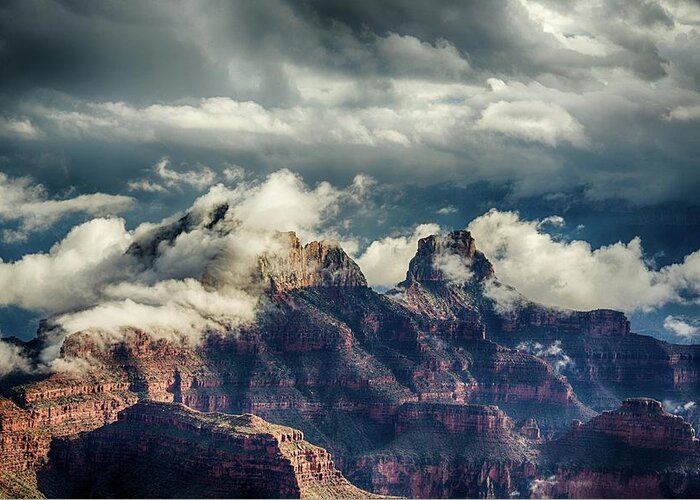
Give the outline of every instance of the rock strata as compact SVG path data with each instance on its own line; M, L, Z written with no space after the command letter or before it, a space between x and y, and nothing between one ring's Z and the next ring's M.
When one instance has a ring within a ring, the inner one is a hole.
M74 438L58 440L54 443L47 475L64 480L68 496L91 497L155 497L170 498L194 496L202 497L307 498L365 498L374 496L351 485L336 468L328 452L305 441L302 433L294 429L269 423L253 415L229 415L217 413L200 413L182 405L143 401L120 413L116 422ZM141 470L149 470L147 477L140 474Z
M202 435L177 427L206 417L189 415L182 406L149 403L113 424L119 412L145 399L182 404L199 411L257 415L269 422L299 429L308 439L333 453L336 466L354 485L384 494L428 497L532 495L537 493L577 496L601 492L581 485L619 481L630 491L672 496L678 491L693 491L690 483L680 489L671 473L692 479L697 443L688 424L646 399L620 401L641 394L686 404L699 398L700 354L697 346L676 346L632 333L625 315L614 311L562 311L535 304L518 295L511 309L498 308L490 287L499 286L492 267L466 230L422 239L403 282L386 295L373 291L352 259L336 243L316 242L303 245L293 233L279 233L276 249L259 256L257 270L260 311L254 322L222 333L205 333L200 340L154 338L135 325L122 331L119 342L104 342L99 330L73 334L64 341L62 356L90 367L71 376L59 374L36 376L34 381L0 389L0 485L25 483L25 491L55 491L37 482L56 457L55 484L60 486L60 471L83 476L82 494L106 495L119 485L92 481L94 463L109 463L102 453L107 436L125 444L131 434L143 431L147 443L175 436L164 449L180 457ZM138 243L129 252L145 266L181 233L203 224L211 231L235 231L236 223L223 207L216 213L184 218ZM189 454L210 465L202 482L225 476L236 485L225 464L198 449ZM668 461L653 464L651 476L639 475L644 465L637 457L662 450ZM124 444L125 455L153 465L161 459L156 451L141 452ZM317 453L311 471L321 463L320 481L332 476L330 461ZM129 418L151 419L154 412L162 417L152 428ZM625 467L604 460L620 451ZM269 494L297 494L290 482L284 489ZM109 462L114 479L122 462ZM168 412L179 415L176 422L163 420ZM553 475L561 486L557 491L548 481ZM251 479L262 477L259 468L252 468Z
M540 479L534 483L533 493L542 496L576 498L610 497L625 498L697 497L700 492L700 448L691 426L681 418L665 412L659 402L648 398L633 398L625 400L620 408L606 412L585 423L577 422L566 435L543 445L539 466Z
M294 232L280 233L278 238L280 249L265 253L259 260L260 271L264 280L269 282L272 289L278 291L287 291L300 288L315 287L367 287L367 282L359 267L343 250L337 242L315 241L302 245L299 239Z

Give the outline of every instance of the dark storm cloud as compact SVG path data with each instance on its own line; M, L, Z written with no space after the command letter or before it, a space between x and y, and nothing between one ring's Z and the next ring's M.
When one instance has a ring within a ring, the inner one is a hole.
M324 179L344 183L364 171L387 185L484 182L503 187L520 199L548 193L582 193L592 203L619 197L641 206L676 200L692 202L700 184L696 139L700 129L698 7L693 3L665 1L625 2L484 1L474 2L369 1L241 2L59 2L47 1L6 2L0 9L0 169L13 176L31 175L51 192L74 186L77 194L95 191L131 195L173 207L172 193L157 188L152 168L165 156L184 172L203 164L221 178L228 165L241 165L254 177L285 167L302 172L311 182Z
M37 89L50 89L89 99L110 100L126 99L137 102L174 99L203 92L217 94L228 89L219 83L227 81L219 69L208 63L196 47L178 39L176 26L156 13L152 3L139 4L138 9L121 3L99 4L91 2L66 4L30 1L7 3L0 14L2 26L2 89L6 94L19 94Z

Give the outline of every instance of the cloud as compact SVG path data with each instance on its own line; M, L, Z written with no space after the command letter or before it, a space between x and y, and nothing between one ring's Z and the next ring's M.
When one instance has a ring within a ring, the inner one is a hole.
M198 190L202 190L214 184L217 179L217 175L213 170L206 166L200 165L196 169L181 171L173 170L170 159L166 157L162 157L152 168L153 172L159 181L155 182L145 179L131 181L127 183L129 191L140 191L154 193L160 193L167 192L169 188L175 188L180 189L184 185L190 186ZM224 176L227 180L233 175L234 171L229 168L224 171Z
M419 239L439 233L440 228L436 223L418 225L410 235L383 238L372 242L356 261L362 270L371 286L391 287L405 279L409 262L416 252Z
M150 333L153 337L187 338L195 344L206 330L217 330L222 331L253 321L257 308L257 296L242 290L230 289L222 290L205 288L202 283L191 278L182 280L164 280L150 286L138 283L123 282L107 287L104 295L112 300L103 300L98 305L79 312L63 314L55 317L53 321L61 326L65 332L70 333L92 329L98 329L120 338L122 334L121 329L126 326L133 326Z
M669 315L664 318L663 326L666 330L685 340L693 340L700 335L700 326L698 325L698 321L688 321L672 315Z
M442 272L445 279L450 282L456 284L463 284L472 279L473 275L471 268L471 260L455 253L442 251L434 255L433 266Z
M419 3L312 2L277 2L264 8L254 3L214 3L204 8L185 0L175 10L166 4L143 5L136 9L47 2L42 8L48 14L40 19L25 4L12 4L3 18L4 48L1 54L8 117L18 123L28 122L43 135L30 146L43 154L60 144L72 174L81 158L105 147L126 158L136 151L149 153L135 169L148 166L165 151L173 161L169 170L180 174L180 158L227 159L243 163L253 175L285 167L313 175L329 169L342 180L365 170L386 183L491 182L526 188L515 193L537 194L584 187L600 199L621 197L640 204L679 198L692 201L700 182L695 166L697 121L674 119L698 104L698 8L692 4L654 1L624 5L619 2L569 3L562 5L547 1L487 2L426 6ZM18 145L8 140L1 154L13 154ZM134 179L132 189L150 188ZM42 65L34 62L35 53L42 53Z
M674 414L682 416L687 420L698 407L695 401L677 402L669 400L664 400L663 405L666 410Z
M449 205L438 209L436 213L437 213L441 215L450 215L458 212L458 210L456 207Z
M669 412L684 418L688 422L697 423L698 412L700 408L696 401L688 400L673 400L667 399L662 401L662 404L665 410Z
M18 140L31 140L39 138L42 136L41 131L33 125L29 119L11 119L3 117L0 117L0 137Z
M670 111L665 117L668 121L689 121L700 120L700 105L693 105L689 106L679 106Z
M691 196L690 186L700 181L691 167L694 147L689 134L674 133L674 127L693 127L694 122L668 121L668 110L688 102L697 102L697 93L682 87L661 91L626 73L602 76L580 88L553 75L535 81L520 78L500 79L482 71L470 81L395 75L367 82L365 73L350 75L328 70L311 70L292 63L283 67L299 95L289 103L274 105L228 97L206 97L152 104L82 99L66 96L50 99L36 98L24 105L25 112L53 139L78 144L99 141L150 150L152 144L165 144L172 148L196 148L209 156L224 152L251 163L252 170L285 168L318 173L342 157L342 173L366 171L384 181L403 184L408 177L424 184L445 181L511 183L519 196L584 187L598 198L623 198L644 204L675 196ZM660 165L686 172L683 183L677 175L666 175L659 186ZM669 151L674 151L674 160L668 163Z
M574 361L566 354L561 345L561 340L557 340L546 346L538 342L528 341L519 343L515 348L544 359L554 368L557 373L561 373L566 370L574 367Z
M483 292L485 296L493 301L493 306L496 312L501 315L509 315L518 311L528 301L519 292L510 286L502 283L495 279L489 279L484 282L483 288Z
M0 306L11 305L52 314L49 324L55 327L47 334L40 358L45 369L66 366L55 364L65 337L79 331L92 330L106 343L122 339L126 327L138 327L154 336L198 342L206 331L228 332L255 319L263 286L257 279L256 271L260 255L289 251L277 236L277 231L295 231L303 238L316 238L333 226L332 221L341 205L361 203L373 184L371 178L359 176L347 188L337 188L325 182L310 187L296 174L283 170L271 174L263 181L240 182L234 190L219 184L195 200L185 216L178 214L157 224L143 224L132 231L127 230L122 219L95 219L75 227L46 254L29 254L14 262L0 262Z
M512 286L530 299L550 305L576 309L612 308L629 311L654 309L668 303L686 303L697 302L700 291L700 251L687 255L682 263L674 264L655 270L649 265L644 255L640 238L634 238L627 244L620 242L594 249L585 241L558 241L544 231L541 222L524 220L515 212L502 212L494 209L472 221L468 227L475 238L477 245L493 263L499 280Z
M403 74L452 79L456 79L469 73L470 66L467 60L463 57L452 43L443 39L438 40L434 45L424 42L413 36L407 35L403 36L396 33L390 33L385 37L379 37L376 42L377 51L382 60L389 66L394 74Z
M31 365L23 350L18 346L2 340L0 340L0 379L9 374L15 372L27 372L31 370Z
M245 170L243 167L236 165L227 165L222 172L224 179L227 183L231 183L239 181L244 179L245 175Z
M213 184L216 178L216 174L209 168L201 165L198 169L181 172L172 170L169 158L162 158L154 167L155 172L164 182L167 187L174 187L183 184L187 184L199 189L203 189Z
M71 198L59 200L47 199L46 192L42 184L32 184L31 178L25 177L12 178L0 171L0 221L18 223L17 229L4 229L2 238L7 242L20 242L25 240L29 234L48 228L58 220L70 214L81 213L94 216L96 215L118 213L131 209L135 201L130 197L100 193L81 195Z
M160 193L167 192L167 189L159 184L146 180L140 180L138 181L129 181L127 185L129 191L140 191L154 193Z
M327 109L303 105L286 108L268 108L253 102L243 102L223 97L199 99L196 104L157 104L138 108L123 102L74 102L70 111L55 107L36 106L34 112L54 125L54 133L67 138L80 139L95 139L113 142L151 143L156 142L180 142L227 150L244 150L253 149L271 141L280 144L297 144L307 146L324 143L375 146L384 144L406 146L433 135L426 127L431 116L420 117L410 108L403 110L376 106L354 109ZM185 182L199 186L212 174L205 169L192 175L180 174L169 170L170 163L161 161L156 167L157 173L167 181L179 183Z
M226 163L220 175L207 166L201 165L194 169L182 171L173 170L170 159L164 156L151 168L157 180L156 182L146 179L134 180L127 182L128 191L139 191L151 193L165 193L170 191L166 188L175 188L181 190L182 186L191 186L199 191L214 185L221 177L227 185L242 181L246 175L245 170L239 166Z
M89 304L99 298L99 288L114 278L120 272L128 272L127 268L128 261L122 256L132 241L132 235L126 230L122 219L94 219L73 228L64 239L53 246L48 253L28 254L17 261L8 263L0 261L0 306L14 305L25 309L52 312L65 310Z
M532 141L539 142L552 147L563 141L578 147L585 147L588 141L584 132L583 126L562 107L556 104L547 103L540 101L519 101L515 102L500 101L489 104L483 111L481 117L477 124L478 128L502 133L517 138Z

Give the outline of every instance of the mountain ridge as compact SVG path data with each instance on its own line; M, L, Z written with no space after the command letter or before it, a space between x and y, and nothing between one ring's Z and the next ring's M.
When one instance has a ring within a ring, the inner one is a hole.
M492 267L466 230L422 239L407 271L407 279L384 295L369 288L357 264L334 242L302 244L294 233L278 233L273 253L257 257L257 274L264 286L264 305L253 323L230 332L209 332L197 342L154 337L137 327L123 328L121 338L110 345L89 331L67 336L62 347L62 359L90 360L85 372L46 374L40 380L12 387L0 402L0 434L4 453L0 469L24 472L51 466L48 453L54 440L97 429L115 420L120 412L143 399L182 403L197 410L252 414L302 430L311 441L329 449L346 478L361 487L381 494L434 497L532 494L532 485L554 473L549 463L538 458L542 448L570 430L571 421L588 421L600 411L617 407L629 396L695 398L699 365L697 349L676 347L633 334L624 315L613 311L566 312L523 301L505 314L487 288L499 285ZM208 219L213 228L225 221L226 213ZM153 247L157 251L170 240L163 239ZM659 371L644 368L650 363Z

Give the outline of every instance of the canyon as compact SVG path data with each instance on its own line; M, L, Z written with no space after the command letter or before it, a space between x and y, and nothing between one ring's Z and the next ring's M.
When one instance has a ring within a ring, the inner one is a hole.
M698 423L667 413L658 401L696 401L700 394L700 346L671 344L632 332L625 314L611 310L567 311L532 303L498 280L496 271L466 230L421 239L403 281L384 294L371 289L358 266L337 243L325 241L302 244L294 233L277 234L281 250L258 256L255 278L263 292L255 321L223 332L207 332L200 341L154 337L136 325L122 329L119 341L105 342L99 330L86 330L66 337L61 348L61 360L81 363L81 369L47 374L14 375L0 382L0 492L12 496L176 496L178 492L161 486L178 477L192 477L192 489L180 488L194 496L363 497L372 494L414 497L487 497L700 496L700 454L694 428ZM132 246L129 251L147 266L157 261L160 249L197 224L187 216ZM137 464L128 469L139 484L118 486L120 471L136 457ZM53 332L46 322L26 349L31 353ZM228 207L218 208L207 229L216 232ZM205 448L201 440L215 437L220 446ZM213 272L202 277L204 284L217 286ZM140 479L143 470L156 467L158 474ZM508 296L508 308L497 298Z

